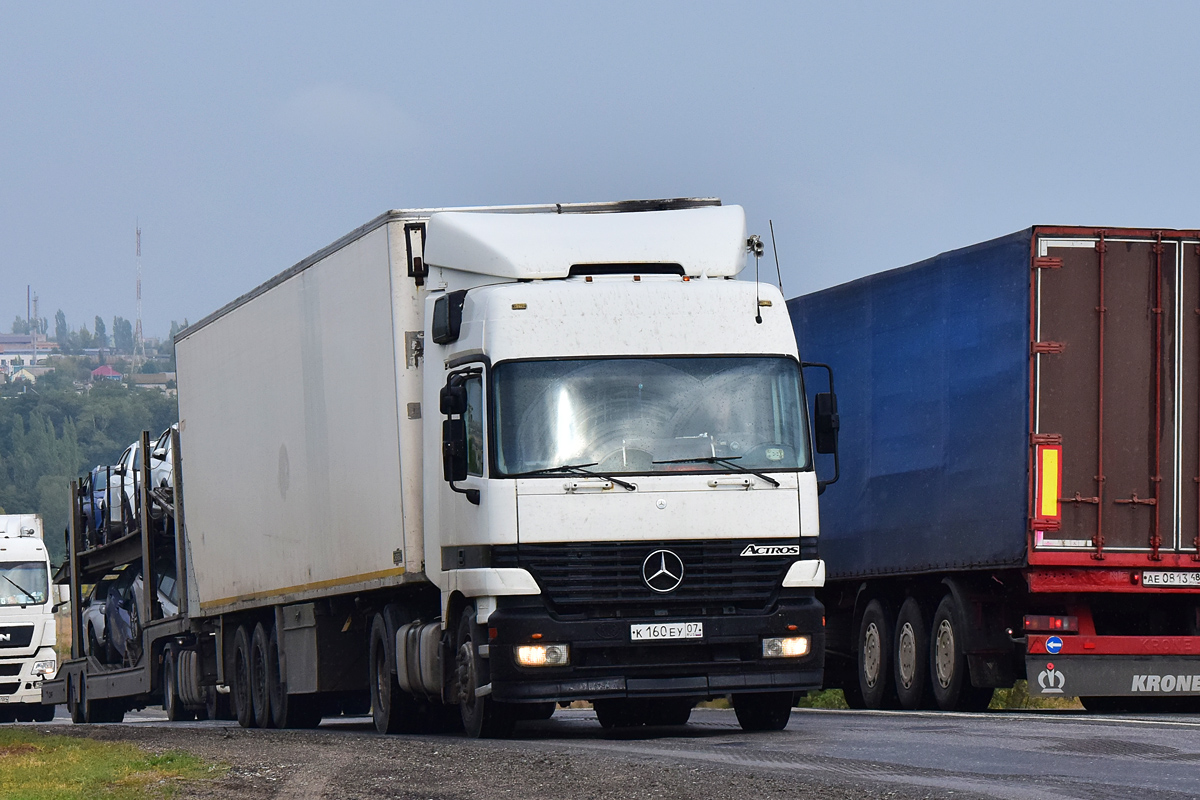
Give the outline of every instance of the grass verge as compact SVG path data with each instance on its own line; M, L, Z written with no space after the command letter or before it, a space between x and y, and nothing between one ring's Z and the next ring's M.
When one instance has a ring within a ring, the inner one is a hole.
M0 728L0 798L7 800L94 800L100 796L109 800L174 796L180 780L218 777L225 770L188 754L175 751L153 754L127 743L94 741L90 739L40 734L35 728Z

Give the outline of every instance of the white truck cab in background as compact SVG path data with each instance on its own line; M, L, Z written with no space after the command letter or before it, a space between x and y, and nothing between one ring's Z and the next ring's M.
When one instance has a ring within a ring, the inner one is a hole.
M50 585L50 564L43 538L42 521L39 515L1 515L0 520L0 721L47 721L53 717L54 706L41 704L41 682L55 677L57 662L54 646L56 639L56 623L52 609L54 600Z

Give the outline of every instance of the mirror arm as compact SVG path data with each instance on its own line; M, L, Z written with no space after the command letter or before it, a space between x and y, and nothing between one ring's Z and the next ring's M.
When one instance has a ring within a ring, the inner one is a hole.
M464 494L469 502L475 505L480 505L480 490L471 488L466 489L458 487L454 481L450 481L449 486L454 492Z

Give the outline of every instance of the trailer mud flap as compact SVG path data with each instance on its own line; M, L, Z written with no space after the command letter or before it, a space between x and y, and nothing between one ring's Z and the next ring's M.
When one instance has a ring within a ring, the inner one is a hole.
M1200 657L1091 656L1043 657L1027 657L1028 692L1032 696L1046 697L1107 696L1155 696L1200 695Z

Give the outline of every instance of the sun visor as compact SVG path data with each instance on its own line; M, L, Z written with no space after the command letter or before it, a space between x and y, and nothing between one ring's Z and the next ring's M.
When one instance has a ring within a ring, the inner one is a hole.
M429 266L512 279L566 278L575 265L654 264L679 264L688 276L726 277L736 275L745 266L747 254L744 208L734 205L679 210L609 213L501 213L445 212L432 214L428 224L425 251L426 262Z

